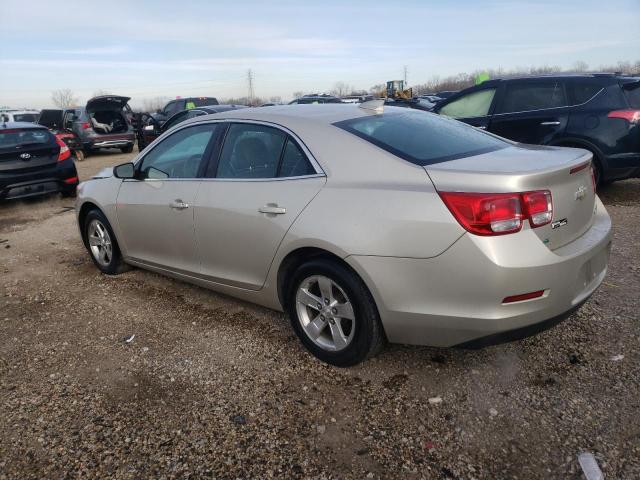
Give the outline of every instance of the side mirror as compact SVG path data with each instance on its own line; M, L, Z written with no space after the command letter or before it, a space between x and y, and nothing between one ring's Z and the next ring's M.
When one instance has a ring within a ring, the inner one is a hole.
M127 162L128 163L121 164L114 167L113 173L116 178L123 179L130 179L135 178L135 168L133 163Z

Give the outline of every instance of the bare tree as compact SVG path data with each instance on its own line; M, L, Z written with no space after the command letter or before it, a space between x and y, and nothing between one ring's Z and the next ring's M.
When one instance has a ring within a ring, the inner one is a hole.
M342 97L349 94L353 89L354 88L350 86L346 83L342 81L339 81L334 84L334 87L332 91L331 89L331 94L336 95L334 96Z
M573 70L576 72L584 72L588 71L589 67L587 63L583 61L576 61L573 65Z
M52 92L52 100L55 105L59 108L65 108L73 106L77 104L79 100L70 89L61 89Z
M273 96L269 97L269 102L271 103L278 104L282 103L282 97L280 96Z
M148 112L154 112L164 107L168 100L168 97L159 96L157 97L144 99L142 102L143 111Z
M370 93L375 95L380 94L386 90L386 88L385 84L377 84L370 87L369 92Z
M294 99L302 97L304 94L304 92L302 91L297 91L293 92L293 97Z

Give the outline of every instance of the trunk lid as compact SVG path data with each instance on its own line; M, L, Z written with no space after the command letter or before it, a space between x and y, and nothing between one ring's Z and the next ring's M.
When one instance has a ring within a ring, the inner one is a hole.
M453 192L512 193L539 190L549 190L552 196L553 206L553 218L551 223L532 230L552 250L567 244L584 234L591 226L595 211L595 194L592 183L590 166L592 154L584 150L569 148L523 145L519 145L484 154L430 165L424 167L438 191ZM527 220L523 229L531 228Z
M87 101L86 108L86 112L93 112L109 110L121 111L127 104L131 97L129 97L114 95L104 95L102 96L94 97Z
M29 129L25 128L11 129L0 130L0 174L12 172L18 173L26 172L45 167L49 168L56 165L60 148L57 144L54 135L44 128Z

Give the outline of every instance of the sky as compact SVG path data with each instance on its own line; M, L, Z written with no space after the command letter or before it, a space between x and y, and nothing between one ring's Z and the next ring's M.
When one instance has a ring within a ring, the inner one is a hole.
M248 95L247 70L253 70L255 95L265 98L279 95L284 101L293 97L293 92L329 92L339 80L362 90L401 77L406 64L409 84L421 84L436 76L440 77L487 68L505 68L556 65L567 68L581 60L594 69L603 64L640 60L640 0L454 1L405 0L401 2L367 0L280 1L154 0L92 2L88 1L0 0L0 106L45 108L52 106L51 92L58 89L71 89L82 103L99 91L130 96L132 106L140 106L145 98L187 96L239 97Z

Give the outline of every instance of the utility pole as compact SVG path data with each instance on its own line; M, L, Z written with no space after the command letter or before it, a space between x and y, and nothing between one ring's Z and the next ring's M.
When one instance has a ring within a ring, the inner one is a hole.
M252 70L250 68L247 73L248 89L248 102L250 106L252 106L254 98L253 76Z
M404 88L407 88L408 84L407 79L408 71L408 67L405 65L403 70L404 74Z

